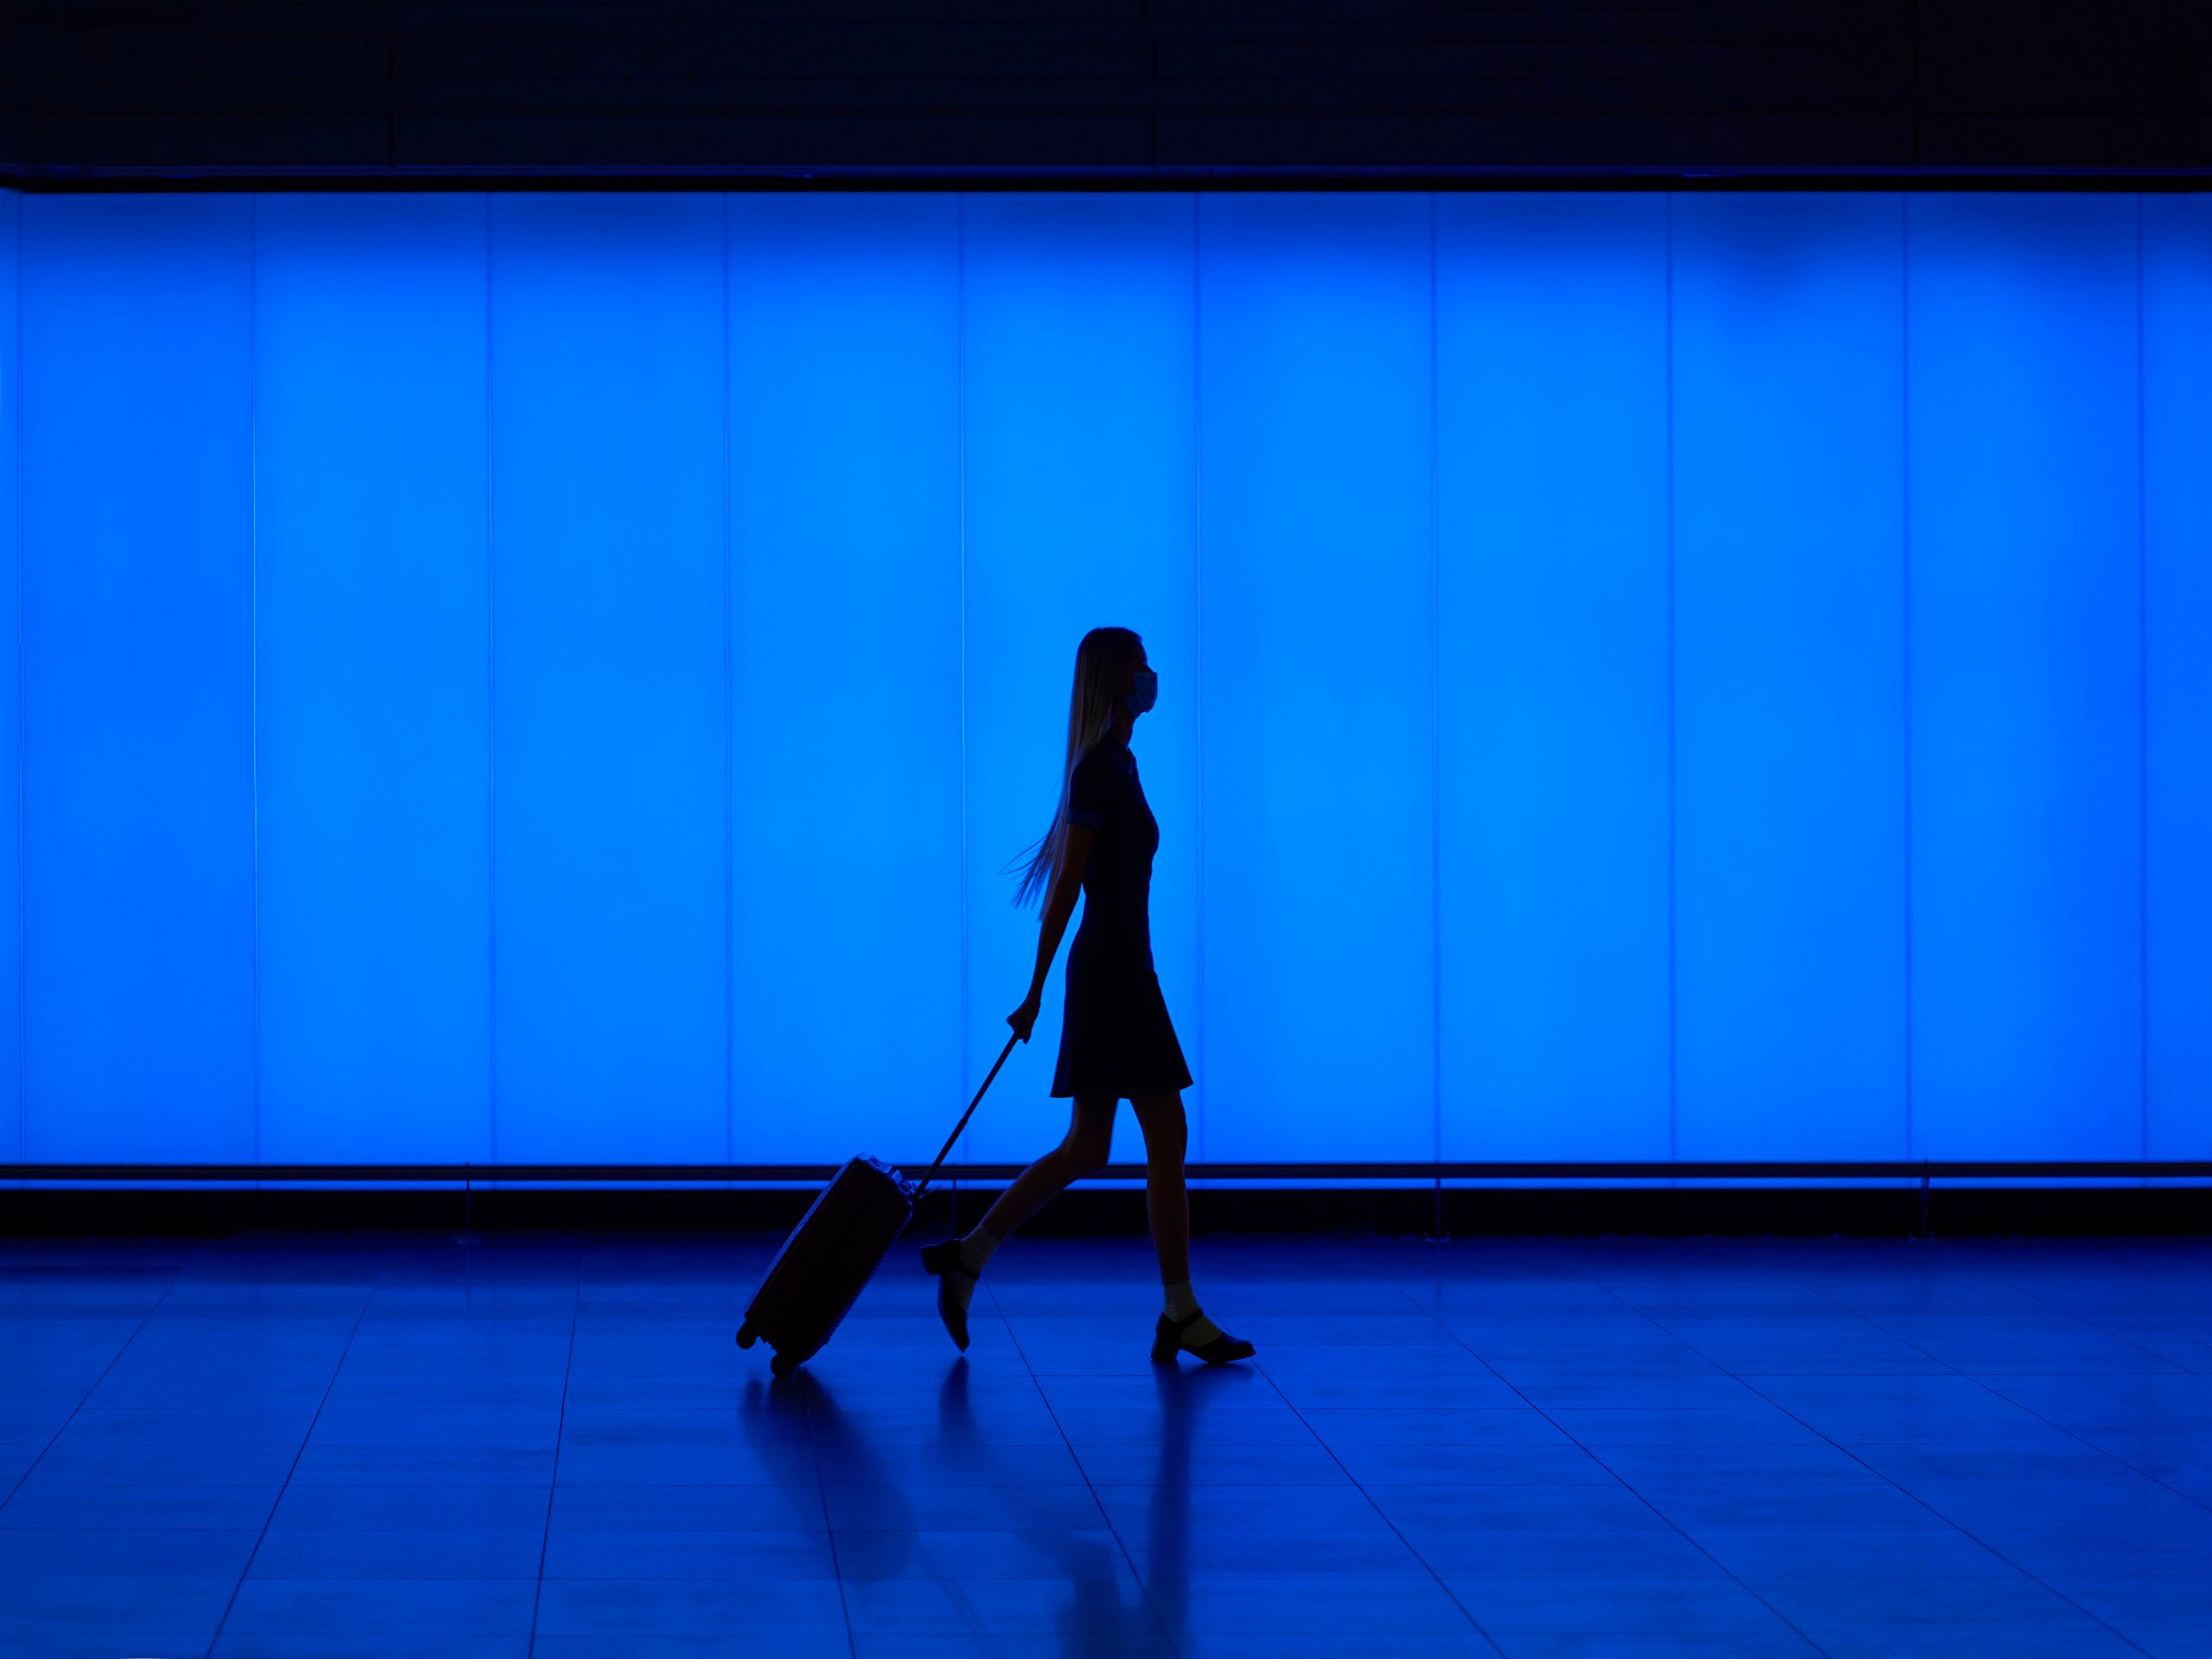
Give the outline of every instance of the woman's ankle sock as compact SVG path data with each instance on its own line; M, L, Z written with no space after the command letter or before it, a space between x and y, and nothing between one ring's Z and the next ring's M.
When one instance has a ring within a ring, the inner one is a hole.
M947 1272L938 1276L938 1293L941 1301L949 1302L964 1313L969 1306L981 1270L1000 1242L980 1226L957 1242L961 1262L968 1268L968 1273Z
M979 1274L1001 1243L980 1224L960 1241L961 1259L973 1274Z
M1164 1310L1167 1317L1181 1327L1183 1338L1191 1344L1203 1344L1223 1335L1219 1328L1203 1314L1189 1281L1164 1287Z

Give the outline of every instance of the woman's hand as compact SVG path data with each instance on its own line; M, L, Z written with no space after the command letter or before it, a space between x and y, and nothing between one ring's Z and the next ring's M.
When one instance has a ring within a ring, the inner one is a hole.
M1032 1029L1039 1012L1040 998L1033 992L1019 1007L1007 1016L1008 1022L1025 1045L1030 1039Z

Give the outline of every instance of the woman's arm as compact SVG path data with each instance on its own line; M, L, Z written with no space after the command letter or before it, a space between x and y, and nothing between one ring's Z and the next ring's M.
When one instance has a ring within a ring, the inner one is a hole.
M1087 825L1071 823L1067 826L1064 864L1045 906L1032 985L1023 1003L1008 1020L1026 1043L1040 1005L1043 987L1080 893L1083 876L1095 831Z

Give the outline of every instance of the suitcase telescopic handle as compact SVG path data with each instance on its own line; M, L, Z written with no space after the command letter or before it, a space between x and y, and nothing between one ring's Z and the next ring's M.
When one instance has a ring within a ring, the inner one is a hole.
M915 1191L914 1197L918 1199L931 1185L940 1167L967 1126L986 1092L1020 1039L1020 1033L1009 1037L1007 1043Z

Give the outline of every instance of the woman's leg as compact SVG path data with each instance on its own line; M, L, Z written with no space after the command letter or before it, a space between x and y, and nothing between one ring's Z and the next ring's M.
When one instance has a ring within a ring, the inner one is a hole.
M1186 1118L1179 1090L1165 1090L1131 1097L1131 1103L1144 1135L1147 1150L1147 1207L1163 1285L1185 1284L1190 1279L1188 1242L1189 1228L1184 1165L1187 1141Z
M969 1346L967 1312L979 1275L1001 1242L1068 1184L1103 1166L1108 1158L1116 1100L1081 1097L1071 1102L1070 1129L1060 1145L1030 1165L995 1202L982 1221L968 1236L924 1247L920 1255L925 1268L938 1278L938 1307L949 1333L962 1351Z
M1116 1100L1078 1096L1071 1103L1070 1129L1060 1145L1035 1160L1001 1193L985 1215L980 1226L995 1240L1004 1240L1067 1185L1101 1168L1109 1158Z
M1187 1203L1185 1167L1188 1127L1179 1090L1165 1090L1131 1098L1145 1136L1147 1157L1147 1211L1162 1278L1164 1307L1155 1334L1152 1357L1155 1362L1173 1361L1179 1351L1188 1351L1213 1364L1250 1357L1255 1351L1250 1343L1229 1336L1203 1313L1190 1281Z

